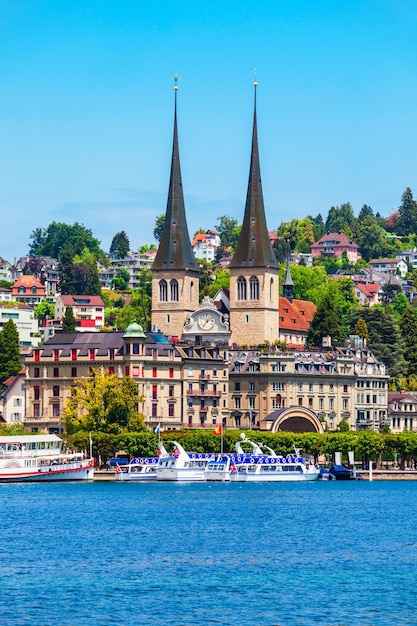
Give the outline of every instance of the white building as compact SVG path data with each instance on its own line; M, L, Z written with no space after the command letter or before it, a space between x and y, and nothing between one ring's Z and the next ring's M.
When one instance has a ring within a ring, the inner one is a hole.
M34 308L23 304L14 306L6 305L0 302L0 331L11 318L14 321L19 335L19 343L21 348L33 346L38 346L40 343L39 326L38 321L35 317L34 312Z
M194 255L197 259L201 259L211 263L214 261L217 249L220 245L220 236L215 230L208 230L204 233L197 233L194 238L191 245L193 249Z
M5 422L8 423L24 422L25 414L25 377L23 371L17 375L9 378L5 383L5 390L1 393L2 407L2 415Z

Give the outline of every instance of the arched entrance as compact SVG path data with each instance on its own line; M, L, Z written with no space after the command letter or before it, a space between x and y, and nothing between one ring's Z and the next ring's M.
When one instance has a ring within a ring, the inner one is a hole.
M267 428L273 432L283 431L299 433L306 432L324 433L324 428L322 423L314 412L305 407L297 406L293 406L274 411L266 417Z

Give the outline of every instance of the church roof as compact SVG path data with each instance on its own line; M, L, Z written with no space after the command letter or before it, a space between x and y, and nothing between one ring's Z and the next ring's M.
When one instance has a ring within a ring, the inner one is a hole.
M184 270L189 269L198 272L198 268L191 245L186 219L180 164L177 124L177 89L175 86L174 129L173 144L170 177L167 205L164 226L158 250L151 270Z
M257 83L255 83L255 99L250 169L244 217L243 224L236 249L229 268L260 267L266 267L279 268L271 245L266 222L261 180L258 141L256 107L256 91Z
M291 303L287 298L281 297L279 299L279 326L280 330L290 330L294 332L308 333L309 328L312 320L316 311L316 306L313 302L295 299L293 299Z

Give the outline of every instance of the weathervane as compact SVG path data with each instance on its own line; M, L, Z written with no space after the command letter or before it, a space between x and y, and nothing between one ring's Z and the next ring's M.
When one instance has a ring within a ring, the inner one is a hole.
M181 80L182 80L178 75L176 72L173 78L170 79L174 81L174 90L177 91L178 89L178 81Z

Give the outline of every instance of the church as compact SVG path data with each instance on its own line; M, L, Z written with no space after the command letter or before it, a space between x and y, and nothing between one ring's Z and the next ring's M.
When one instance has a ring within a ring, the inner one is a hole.
M131 324L126 331L70 333L58 333L26 357L24 426L27 430L61 433L64 428L61 417L75 379L89 376L92 368L97 368L103 373L130 376L137 382L140 398L138 409L151 429L160 424L163 430L191 428L213 428L220 424L225 428L247 428L273 431L318 432L335 429L344 419L352 430L367 428L379 429L387 420L388 375L383 364L378 362L367 347L353 342L346 346L313 351L307 350L294 329L301 326L305 336L314 311L311 304L293 300L293 286L288 264L283 287L283 297L279 297L278 265L272 249L266 223L262 186L258 142L256 95L258 83L254 83L254 107L249 175L242 229L230 266L230 288L217 298L199 300L199 266L194 256L188 231L181 175L177 121L177 84L174 88L174 122L172 156L165 220L161 240L152 268L152 329L146 333L139 324ZM282 339L292 350L281 351L276 343Z
M266 223L261 177L258 142L256 100L257 82L254 86L254 111L249 176L244 215L241 233L230 266L229 313L221 314L207 298L199 307L199 270L191 245L187 224L181 175L177 123L177 86L175 86L174 129L170 179L164 227L158 251L152 267L152 328L157 328L167 337L198 343L221 344L241 346L250 343L255 346L263 343L267 340L271 343L279 339L279 301L278 266L271 244Z

